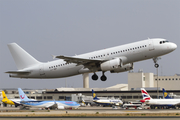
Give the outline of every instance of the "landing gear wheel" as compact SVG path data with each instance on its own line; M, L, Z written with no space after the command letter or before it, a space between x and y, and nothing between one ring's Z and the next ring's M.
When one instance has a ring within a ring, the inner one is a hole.
M93 80L97 80L98 78L99 77L95 74L91 76L93 77L92 78Z
M157 68L159 67L159 64L157 64L153 65Z
M106 81L107 79L108 78L104 75L101 76L101 81Z

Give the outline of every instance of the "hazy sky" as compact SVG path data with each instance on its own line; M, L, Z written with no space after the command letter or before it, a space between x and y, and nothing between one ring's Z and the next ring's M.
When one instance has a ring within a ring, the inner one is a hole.
M17 88L17 87L34 89L43 88L54 89L60 87L65 87L65 81L67 81L67 87L83 87L83 82L82 75L72 77L55 79L31 79L9 78L9 75L4 73L4 72L12 70L17 70L16 66L7 46L8 43L15 42L18 44L39 61L45 62L53 60L51 55L66 55L71 56L115 46L133 42L150 38L164 38L177 44L178 48L173 52L167 55L163 56L159 62L160 66L159 71L160 75L173 75L180 72L180 0L0 0L0 89L7 88ZM127 83L127 72L119 73L112 73L106 72L108 79L106 82L90 80L90 87L102 88L112 86L116 84ZM156 69L154 68L154 64L152 60L146 60L134 64L134 71L137 72L140 68L145 72L151 72L156 73ZM97 74L101 76L101 71Z

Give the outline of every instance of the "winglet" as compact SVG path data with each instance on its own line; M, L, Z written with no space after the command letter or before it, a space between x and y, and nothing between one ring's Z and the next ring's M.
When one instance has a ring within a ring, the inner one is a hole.
M93 100L99 100L99 98L97 98L97 96L92 88L92 92Z
M54 60L56 57L56 55L51 55L53 58Z
M162 88L163 92L163 95L165 99L172 99L167 93L164 88Z
M19 98L20 96L21 101L31 101L22 90L21 88L18 88L19 94Z

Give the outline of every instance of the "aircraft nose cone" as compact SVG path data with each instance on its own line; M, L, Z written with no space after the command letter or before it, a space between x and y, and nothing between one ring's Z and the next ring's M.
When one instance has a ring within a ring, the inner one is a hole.
M174 43L172 43L171 46L172 50L175 50L177 47L178 46Z

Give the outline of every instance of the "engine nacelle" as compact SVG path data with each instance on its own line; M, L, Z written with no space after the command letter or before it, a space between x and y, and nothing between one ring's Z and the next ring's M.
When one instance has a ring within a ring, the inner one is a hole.
M118 58L111 60L105 62L100 65L102 66L100 66L102 71L109 71L114 69L120 67L121 63L121 60Z
M100 65L102 71L109 71L120 68L124 66L123 64L126 64L127 58L125 57L121 57L119 58L113 59L105 62Z
M133 69L134 67L133 63L129 63L127 64L122 67L120 67L116 69L109 71L112 73L116 73L128 71Z
M56 108L61 109L65 109L64 106L59 106Z

